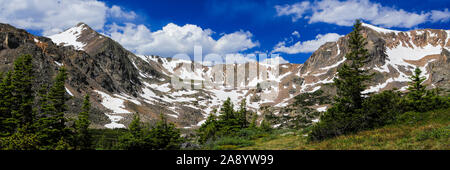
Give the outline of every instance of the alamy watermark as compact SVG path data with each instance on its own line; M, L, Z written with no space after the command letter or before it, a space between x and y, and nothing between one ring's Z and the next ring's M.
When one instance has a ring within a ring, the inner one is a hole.
M171 84L174 89L205 89L246 90L255 89L260 90L260 96L262 100L273 100L277 98L279 90L279 83L280 61L278 54L271 54L269 59L267 54L263 53L253 54L246 54L245 56L241 54L228 54L222 55L215 53L203 54L201 46L194 46L194 55L192 59L188 54L180 53L173 56L173 60L182 61L193 61L191 62L179 62L175 69L171 78Z

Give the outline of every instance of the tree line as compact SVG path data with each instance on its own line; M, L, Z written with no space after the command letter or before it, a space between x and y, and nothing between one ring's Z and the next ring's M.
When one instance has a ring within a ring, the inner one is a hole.
M66 90L64 84L68 77L67 71L64 67L60 67L56 76L53 80L52 84L44 84L37 90L33 90L35 70L33 68L31 55L22 55L15 60L12 69L5 74L0 72L0 150L85 150L96 149L94 141L99 140L92 137L92 131L89 127L91 123L89 119L91 107L89 95L85 95L83 103L76 119L69 119L64 116L68 110L66 102L72 98L66 94ZM117 137L119 142L110 149L136 150L159 149L179 149L182 141L180 131L161 114L161 119L153 128L149 125L142 124L138 115L136 113L133 120L129 126L129 130Z
M92 139L89 133L88 128L90 124L89 117L90 106L89 99L89 95L85 95L83 104L76 120L69 120L63 116L68 109L66 103L70 98L66 93L64 84L67 77L67 71L64 67L60 67L56 76L51 84L43 84L36 93L33 88L35 70L33 68L31 55L21 55L13 62L13 69L8 71L5 75L3 72L0 76L0 149L11 150L55 150L78 149L91 149ZM70 126L69 121L73 123Z

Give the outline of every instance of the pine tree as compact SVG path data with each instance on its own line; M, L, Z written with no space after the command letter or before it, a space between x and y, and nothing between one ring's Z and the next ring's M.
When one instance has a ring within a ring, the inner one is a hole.
M87 94L84 98L84 100L82 108L82 112L79 113L78 118L75 123L77 135L76 140L78 148L83 150L90 149L91 149L92 143L92 138L90 133L89 132L88 128L90 124L89 117L90 108L89 95Z
M210 139L215 140L217 133L217 132L219 129L219 125L217 122L217 116L214 115L216 114L209 114L208 118L206 119L205 123L203 123L197 131L197 135L199 136L199 142L203 144L207 142Z
M249 123L248 124L247 118L247 114L248 112L246 108L246 102L244 98L241 102L239 112L237 112L238 114L238 119L240 123L241 128L247 128Z
M231 100L232 99L228 98L227 99L222 106L220 110L221 115L219 116L223 119L221 120L230 120L235 118L233 107L234 107L232 103L231 104Z
M43 149L54 149L57 147L62 147L57 145L58 142L66 142L63 144L69 144L68 141L71 141L74 136L69 128L65 124L67 119L64 117L64 113L67 109L65 103L69 98L66 97L66 93L64 83L67 78L67 74L65 68L61 67L53 83L52 87L50 87L46 84L42 86L38 93L39 97L39 113L37 122L35 125L35 127ZM61 141L63 137L65 141Z
M53 149L56 143L60 140L61 136L61 132L55 128L58 124L58 120L55 116L56 110L53 105L49 100L48 94L48 88L49 88L48 84L43 84L38 93L39 99L38 103L39 105L39 109L36 121L34 125L34 129L36 129L37 136L41 144L41 149Z
M137 112L134 116L132 121L129 126L128 131L128 132L121 136L119 138L118 148L126 150L150 150L154 147L151 143L147 143L144 139L144 131L140 121L140 118Z
M13 91L12 101L14 101L12 107L12 116L17 122L17 126L19 127L28 126L32 124L34 115L32 106L34 101L34 96L32 88L34 77L34 72L32 64L32 55L22 55L15 60L12 74L11 79L11 87Z
M337 76L334 80L334 84L337 88L337 96L336 101L346 112L353 113L358 109L362 109L363 98L362 93L366 88L365 82L371 79L372 75L369 75L367 70L362 69L365 63L367 63L369 56L368 50L364 48L367 43L365 38L360 33L362 29L361 23L358 19L354 25L353 31L350 33L349 40L349 51L345 56L347 60L351 62L349 66L346 62L345 64L337 70Z
M10 70L2 79L0 83L0 137L3 136L9 136L13 134L18 122L12 115L13 97L13 89L11 85L11 81L12 73Z
M67 79L67 75L66 71L68 71L63 67L61 67L54 81L54 83L49 92L48 96L54 107L56 111L55 117L58 119L58 123L56 128L62 131L65 129L65 125L66 119L64 118L64 114L67 110L66 102L70 99L66 96L66 92L64 84L65 84L65 80Z
M156 149L161 150L159 149L166 150L175 150L179 149L183 140L180 136L180 130L176 128L174 124L173 123L169 123L163 114L160 115L160 120L152 130L151 128L151 137L153 140L155 148Z
M408 88L408 92L405 98L406 110L423 111L425 111L439 107L440 106L437 106L442 104L442 102L440 98L437 94L437 90L426 90L426 85L423 85L423 83L426 79L425 77L421 76L422 70L421 72L420 68L416 67L413 74L409 78L410 80Z
M257 125L257 114L255 113L254 114L253 113L251 117L252 117L249 127L249 128L254 129L256 129Z
M342 67L338 68L337 72L337 76L334 80L334 84L337 89L337 95L335 98L335 104L320 117L320 122L313 127L309 137L312 140L322 140L322 139L336 136L361 130L367 127L367 123L368 116L364 114L363 107L364 98L362 93L366 87L366 81L370 80L373 74L368 74L368 70L363 69L364 64L368 62L369 56L368 50L364 48L367 43L365 38L360 33L362 29L361 22L357 20L349 37L349 51L345 57L351 64L344 63Z
M417 67L416 68L414 71L414 74L410 77L408 78L412 81L408 83L410 84L409 85L407 89L409 90L408 94L408 98L414 101L420 101L423 96L425 95L426 91L426 86L422 84L426 79L426 78L421 76L422 71Z
M134 117L132 121L129 126L129 130L132 135L137 138L138 138L142 137L143 133L142 135L142 129L143 129L141 125L140 118L139 114L137 113L133 115L135 116Z

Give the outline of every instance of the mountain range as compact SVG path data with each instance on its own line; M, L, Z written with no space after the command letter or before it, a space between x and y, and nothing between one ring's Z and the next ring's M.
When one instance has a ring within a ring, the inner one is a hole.
M229 97L237 109L241 101L245 100L248 108L259 115L265 115L267 111L276 116L281 114L281 110L292 106L296 96L321 90L330 95L337 93L331 84L339 67L346 62L345 54L349 51L347 34L334 42L327 42L314 52L304 64L278 63L276 58L266 60L262 62L228 63L211 65L186 60L150 55L151 56L133 54L111 38L97 32L83 22L60 33L47 37L33 35L22 29L19 29L7 24L0 24L0 71L11 69L14 59L22 54L30 54L34 57L33 64L36 69L36 79L34 87L38 88L42 84L50 82L56 74L59 67L63 66L68 69L69 77L66 85L67 95L74 96L68 103L70 110L66 117L73 117L76 109L81 105L82 97L89 93L94 108L92 116L93 128L125 128L130 122L132 113L138 112L144 122L155 122L158 118L159 114L163 114L180 128L189 130L200 126L214 109L218 108ZM417 66L423 71L429 88L439 87L445 92L450 91L450 50L450 30L434 29L423 29L407 31L390 30L363 23L362 35L368 40L366 46L371 56L364 68L375 74L365 93L373 93L395 88L405 92L411 74ZM309 107L319 112L325 111L329 104L317 104ZM174 87L173 78L181 82L182 87ZM317 120L317 116L306 118L313 122ZM220 82L212 85L208 82ZM294 112L288 114L300 114Z

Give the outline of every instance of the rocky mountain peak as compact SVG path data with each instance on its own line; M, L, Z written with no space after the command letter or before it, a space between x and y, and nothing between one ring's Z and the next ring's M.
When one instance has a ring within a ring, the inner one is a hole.
M80 23L75 26L48 38L31 35L24 30L18 29L6 24L0 24L0 70L6 70L18 54L30 54L34 56L36 65L39 69L39 80L50 80L57 68L63 65L68 69L69 79L66 85L69 94L79 99L86 93L91 94L94 106L108 116L114 122L107 124L103 122L100 126L109 128L122 127L129 123L130 113L139 112L145 121L151 121L157 118L161 112L167 115L169 120L186 129L200 126L213 109L217 109L229 96L236 107L240 101L245 100L249 109L262 115L267 108L274 109L273 114L281 114L277 109L288 107L293 103L294 97L306 93L321 90L328 94L336 93L333 86L329 86L336 74L338 68L347 62L345 55L348 51L348 35L334 42L325 43L303 64L281 63L275 65L262 62L251 62L240 64L232 64L204 65L187 61L155 56L135 55L110 38L97 32L84 23ZM367 93L375 93L383 90L395 88L405 90L409 76L415 67L421 68L430 86L450 89L450 66L448 58L450 54L449 30L426 29L407 31L390 30L363 23L362 35L367 38L367 46L370 56L370 61L365 67L376 75L368 85ZM204 83L214 79L216 75L221 75L218 87L196 89L184 88L180 89L174 88L171 82L171 77L178 77L187 82L197 81ZM255 89L256 85L271 83L272 86L266 89ZM239 78L236 74L227 74L231 69L244 76ZM323 111L325 106L314 106L319 112ZM250 70L258 72L250 76ZM235 86L229 88L225 84Z

